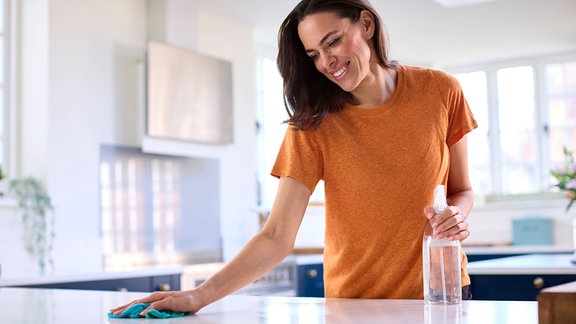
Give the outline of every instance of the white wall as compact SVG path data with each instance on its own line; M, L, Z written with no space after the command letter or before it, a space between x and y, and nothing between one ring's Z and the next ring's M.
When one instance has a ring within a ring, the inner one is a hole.
M234 115L234 145L211 146L192 144L172 143L165 141L155 141L161 145L150 145L148 139L144 144L146 151L187 156L209 157L218 159L220 163L220 196L221 230L224 260L230 260L258 230L256 177L257 173L256 131L255 127L256 117L256 56L253 50L253 39L251 27L242 24L198 11L194 3L187 0L154 0L149 3L154 16L150 16L149 33L152 39L194 50L213 57L232 62ZM187 12L195 14L191 20Z
M19 150L20 176L33 175L45 181L55 207L56 235L54 250L55 274L83 273L102 271L102 249L100 229L98 178L99 150L101 144L139 146L142 123L140 84L142 75L141 71L148 37L148 15L147 2L140 0L87 0L79 1L57 0L22 0L22 91L20 95L21 121L20 129L22 134ZM251 47L251 33L248 27L211 16L191 12L187 15L177 8L171 7L185 19L197 19L200 38L196 41L194 32L190 33L191 42L196 43L198 51L232 61L234 78L235 143L229 147L221 160L221 191L222 232L225 257L229 258L237 252L257 230L256 195L256 151L255 128L256 105L254 56ZM4 277L29 276L37 273L24 253L18 232L13 229L17 220L14 207L0 207L0 262ZM185 37L187 30L177 29ZM187 3L177 0L172 5Z
M252 32L250 28L212 15L199 13L198 46L204 53L233 62L234 106L234 132L235 144L229 147L226 153L221 160L221 220L224 254L224 259L228 260L238 252L256 232L259 228L257 204L257 168L256 115L257 111L256 86L256 56L253 50Z

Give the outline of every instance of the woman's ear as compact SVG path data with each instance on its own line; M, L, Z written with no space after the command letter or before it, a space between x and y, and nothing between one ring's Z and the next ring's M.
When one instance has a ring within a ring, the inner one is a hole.
M361 25L363 28L363 32L366 38L366 39L370 39L374 36L375 23L373 14L370 11L366 10L362 10L360 14L360 18L359 21Z

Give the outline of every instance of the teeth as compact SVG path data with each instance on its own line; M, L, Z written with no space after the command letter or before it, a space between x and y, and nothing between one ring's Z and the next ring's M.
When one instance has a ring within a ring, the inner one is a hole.
M348 66L348 64L345 65L339 70L333 73L333 76L337 78L343 74L346 70Z

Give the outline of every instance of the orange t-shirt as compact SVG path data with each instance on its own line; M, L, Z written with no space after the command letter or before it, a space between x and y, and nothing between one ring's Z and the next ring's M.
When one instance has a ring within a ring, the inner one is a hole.
M416 67L402 66L398 69L396 89L392 97L382 106L375 109L364 109L348 106L341 112L329 114L316 129L307 131L288 129L271 174L277 177L289 176L301 182L313 191L319 180L323 180L325 187L325 218L324 279L326 297L423 299L422 258L422 239L427 220L423 213L423 207L432 205L434 188L439 184L446 185L449 168L449 147L477 126L457 80L446 72ZM466 257L462 256L463 285L468 285L470 280L466 270Z

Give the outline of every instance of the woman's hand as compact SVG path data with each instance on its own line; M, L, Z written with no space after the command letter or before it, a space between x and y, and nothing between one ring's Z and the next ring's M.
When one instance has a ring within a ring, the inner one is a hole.
M424 214L428 219L433 229L433 233L436 238L446 238L450 240L457 240L462 241L467 238L470 234L468 230L468 225L465 214L461 212L458 207L452 206L447 207L439 216L434 218L435 214L434 210L430 205L424 209Z
M149 310L154 309L160 311L165 311L167 310L175 312L195 313L199 311L204 305L195 290L190 290L188 291L162 292L155 292L144 298L135 300L130 303L111 309L110 312L116 316L122 313L129 307L135 304L144 303L150 303L150 305L139 314L142 316L146 316L146 314Z

